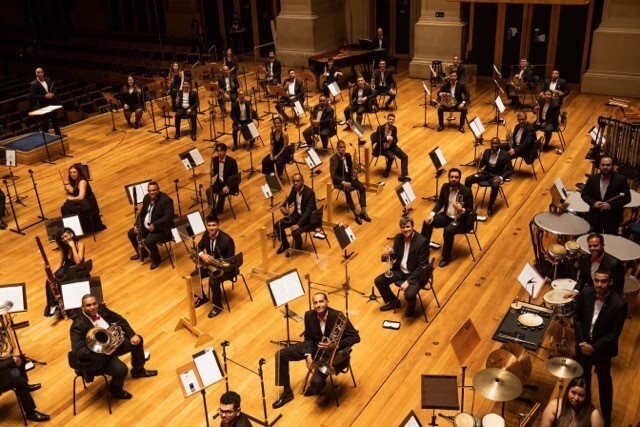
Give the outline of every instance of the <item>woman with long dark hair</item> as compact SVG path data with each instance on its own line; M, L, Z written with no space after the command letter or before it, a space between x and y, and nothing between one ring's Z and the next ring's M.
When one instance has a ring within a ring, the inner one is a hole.
M232 48L228 48L226 52L223 65L225 65L229 68L230 74L235 75L237 75L238 71L238 61L236 57Z
M127 122L130 127L138 128L143 115L144 104L144 100L141 88L137 84L133 75L128 75L126 83L121 90L120 95L121 103L122 101L124 115ZM135 122L131 124L131 115L135 113Z
M79 164L73 164L68 171L68 185L64 185L67 195L67 199L61 208L61 212L62 216L78 214L83 230L86 233L93 231L100 231L106 228L101 221L100 210L96 198L86 177L85 177Z
M561 399L554 399L548 404L543 413L541 427L603 427L604 423L601 414L594 406L591 401L591 394L589 390L589 386L583 377L572 378L567 385Z
M289 160L285 151L286 148L289 144L289 138L281 118L276 116L272 121L273 125L270 134L270 152L262 161L262 173L266 175L277 172L278 177L282 180L283 175L286 163Z

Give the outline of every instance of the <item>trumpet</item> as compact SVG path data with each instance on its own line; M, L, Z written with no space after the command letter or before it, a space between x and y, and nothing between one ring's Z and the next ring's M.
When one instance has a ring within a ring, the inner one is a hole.
M120 326L115 323L110 325L107 329L100 327L93 327L87 332L85 337L87 346L91 351L100 354L110 355L121 345L125 338L125 334Z
M196 251L191 251L190 256L192 260L200 266L208 270L210 277L215 278L219 278L230 268L231 264L223 259L222 258L218 259L214 258L209 262L206 263L201 260ZM218 250L218 256L220 253Z
M386 245L385 250L390 253L387 257L386 261L387 265L387 269L385 273L384 274L386 278L391 278L393 275L392 268L394 260L392 259L391 254L395 253L394 252L394 250L391 246L387 246Z
M460 215L457 209L456 210L454 206L454 220L452 223L453 226L458 226L459 224L458 220ZM462 194L457 194L456 199L456 203L460 204L464 209L464 205L463 198Z
M321 343L326 344L333 344L331 349L318 349L313 359L312 365L322 373L326 375L336 375L335 366L335 356L339 346L339 343L348 323L348 320L342 312L338 316L329 336L322 339Z

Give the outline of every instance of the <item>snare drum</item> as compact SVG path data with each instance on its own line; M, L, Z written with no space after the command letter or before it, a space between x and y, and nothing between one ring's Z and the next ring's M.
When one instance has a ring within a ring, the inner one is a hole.
M480 427L482 426L481 422L470 414L466 413L458 413L454 418L453 423L454 427Z
M543 300L550 305L554 312L554 316L559 317L569 317L573 315L575 307L575 300L572 298L565 298L564 295L568 292L564 290L553 290L548 292L543 296Z
M506 423L504 418L497 414L493 413L490 413L485 415L482 419L482 427L506 427Z
M637 295L640 291L640 284L638 280L638 279L633 276L625 276L623 295L627 296L628 295Z
M569 291L573 290L577 282L575 280L568 278L561 278L552 281L551 286L554 290L558 290Z

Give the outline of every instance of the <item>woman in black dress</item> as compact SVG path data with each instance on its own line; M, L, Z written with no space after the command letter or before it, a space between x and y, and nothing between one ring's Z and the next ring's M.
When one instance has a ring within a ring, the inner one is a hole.
M230 72L230 74L235 75L237 75L238 69L238 62L236 56L234 55L234 51L232 48L228 48L224 59L224 65L225 65L229 68Z
M289 156L286 149L289 145L289 138L285 128L283 127L283 123L281 117L274 117L272 121L273 125L270 135L270 143L271 149L269 154L262 161L262 173L266 175L277 171L278 176L282 181L285 166L289 159Z
M180 70L178 62L173 62L169 70L167 79L168 93L170 97L171 101L172 108L175 112L176 107L175 100L177 93L181 90L182 86L182 81L184 74Z
M123 87L120 93L120 97L123 107L124 115L129 127L138 128L143 115L144 101L142 91L136 82L133 76L128 76L127 82ZM135 111L135 122L131 124L131 116Z
M100 231L106 228L101 221L100 210L95 196L88 181L84 175L79 164L74 164L69 168L68 175L68 180L69 184L64 186L67 194L67 199L61 208L61 215L64 216L78 214L84 232L87 233Z

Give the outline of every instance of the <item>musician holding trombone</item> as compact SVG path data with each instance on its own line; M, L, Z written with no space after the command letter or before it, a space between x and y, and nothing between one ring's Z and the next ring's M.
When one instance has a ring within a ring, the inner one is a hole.
M334 349L343 350L360 342L360 337L358 332L347 318L339 311L329 307L329 301L326 293L318 292L312 296L313 309L306 312L304 316L304 341L279 350L275 353L276 367L276 386L284 387L283 392L272 405L274 409L280 408L293 399L294 395L290 385L289 362L305 360L308 369L312 374L310 387L304 392L304 396L313 396L319 394L325 386L327 375L323 366L333 361ZM346 366L336 365L335 370L343 370ZM340 340L333 341L338 335Z
M440 101L440 105L437 112L439 125L436 131L441 132L444 128L444 111L460 111L459 132L464 133L464 126L467 114L468 104L470 101L470 94L465 83L457 81L457 71L451 71L449 81L446 81L442 86L438 94Z

